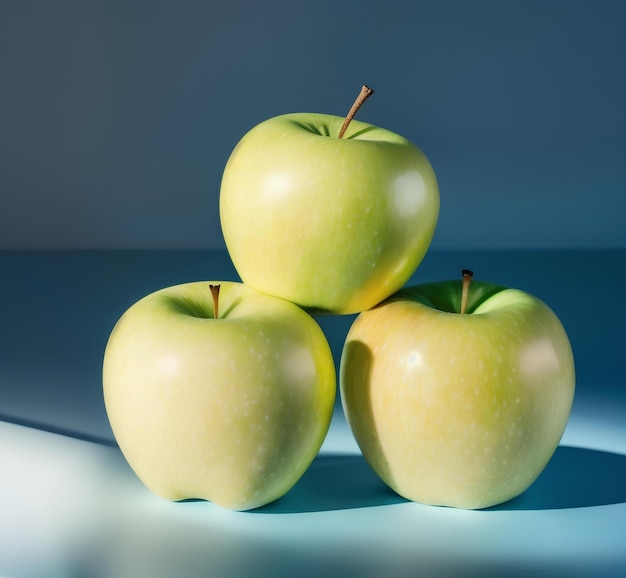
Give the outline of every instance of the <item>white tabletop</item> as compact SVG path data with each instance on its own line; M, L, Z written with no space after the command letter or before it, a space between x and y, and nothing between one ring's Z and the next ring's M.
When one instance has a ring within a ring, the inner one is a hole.
M0 333L0 574L3 578L108 577L350 576L391 578L409 576L626 576L626 400L623 358L626 315L613 301L622 298L626 252L444 254L430 256L416 276L417 281L453 276L461 266L471 266L485 278L532 291L554 307L569 332L577 361L578 379L574 409L560 447L539 479L520 498L488 510L468 511L409 503L389 490L374 476L359 452L338 406L323 449L303 478L283 499L252 512L231 512L205 501L170 503L148 492L134 475L114 443L102 405L100 375L102 348L118 315L137 298L164 285L199 279L225 279L235 276L223 256L200 253L0 253L2 318ZM321 320L336 356L351 318L328 318ZM569 284L565 279L573 263L580 264L591 277L589 284Z

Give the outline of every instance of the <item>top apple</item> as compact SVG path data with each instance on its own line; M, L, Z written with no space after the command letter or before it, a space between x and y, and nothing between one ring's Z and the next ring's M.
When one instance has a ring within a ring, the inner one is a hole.
M372 308L404 285L422 260L431 242L439 212L439 191L434 171L424 154L406 138L388 130L353 120L342 138L337 137L345 119L337 116L311 113L293 113L271 118L251 129L236 146L225 167L220 191L220 218L226 245L234 265L243 282L260 292L284 298L310 310L341 314L357 313Z

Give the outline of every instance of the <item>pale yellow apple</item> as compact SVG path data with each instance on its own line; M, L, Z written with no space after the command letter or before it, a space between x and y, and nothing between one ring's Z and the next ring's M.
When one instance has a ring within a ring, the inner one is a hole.
M220 193L220 218L226 245L234 265L243 281L259 291L287 299L305 308L343 314L359 312L372 307L402 287L420 264L431 242L439 213L439 190L434 172L426 156L407 139L391 131L358 121L352 121L344 137L337 138L344 119L336 116L308 113L281 115L265 121L250 130L235 147L224 170Z
M332 415L336 384L333 360L326 338L313 318L290 302L260 294L240 283L222 283L216 320L208 281L168 287L143 298L124 313L112 332L105 352L103 372L104 400L112 429L123 454L138 476L152 491L168 499L203 498L230 509L244 510L261 506L284 495L304 473L323 443Z
M349 332L341 360L340 383L343 407L355 437L368 463L391 488L406 498L423 503L479 509L504 502L522 493L539 476L557 447L571 412L575 383L574 362L569 340L561 323L547 305L525 292L484 283L473 282L466 314L457 313L461 288L458 282L441 282L405 289L381 305L358 316Z

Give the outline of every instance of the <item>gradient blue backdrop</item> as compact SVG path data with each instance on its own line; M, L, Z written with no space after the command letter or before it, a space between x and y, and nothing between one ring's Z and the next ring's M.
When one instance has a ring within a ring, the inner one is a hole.
M224 248L217 212L221 173L234 144L253 125L271 116L296 110L344 114L364 82L377 90L358 118L401 132L424 150L438 175L443 200L433 248L626 247L626 3L622 0L419 0L215 1L0 1L0 248Z

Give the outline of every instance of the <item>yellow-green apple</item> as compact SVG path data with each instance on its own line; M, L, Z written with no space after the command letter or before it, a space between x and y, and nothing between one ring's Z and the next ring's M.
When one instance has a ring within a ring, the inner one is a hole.
M330 423L335 396L336 377L331 352L322 330L310 315L288 301L261 294L239 283L194 282L161 289L139 300L124 313L115 326L106 345L103 367L103 387L106 409L113 433L126 459L143 483L158 495L171 500L201 497L229 509L244 510L262 506L284 495L304 473L322 445Z
M266 120L250 130L235 147L225 167L220 190L220 216L225 242L234 265L243 282L262 292L287 299L305 308L343 314L360 312L375 305L402 287L419 265L431 242L439 213L439 193L435 174L425 155L407 139L391 131L358 121L351 122L342 138L337 138L345 119L327 114L293 113Z
M524 492L540 474L558 446L570 414L575 388L574 360L569 340L559 319L545 303L525 292L484 282L469 283L469 271L465 281L438 282L404 288L379 306L358 315L349 331L341 358L340 389L344 411L356 440L372 469L397 493L415 502L475 509L499 504Z

